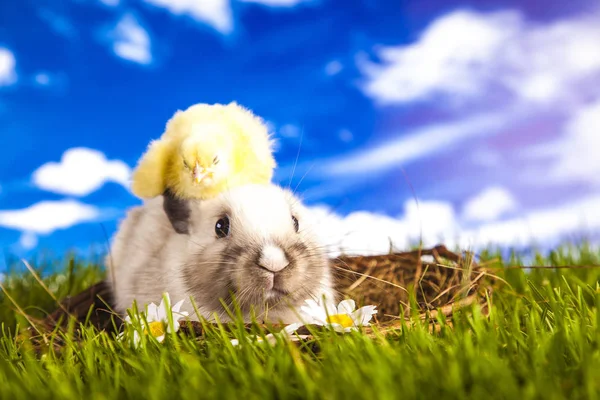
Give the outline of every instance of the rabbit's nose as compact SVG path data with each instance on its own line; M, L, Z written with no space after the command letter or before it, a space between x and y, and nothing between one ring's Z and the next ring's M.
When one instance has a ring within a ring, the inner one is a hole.
M281 271L289 265L289 261L281 248L277 246L273 245L264 246L260 257L258 263L260 267L275 273Z

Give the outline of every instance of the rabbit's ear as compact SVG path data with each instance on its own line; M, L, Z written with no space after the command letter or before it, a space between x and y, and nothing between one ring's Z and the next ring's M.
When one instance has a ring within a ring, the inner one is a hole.
M167 189L163 194L163 208L175 231L180 234L189 234L189 220L191 212L188 201L177 197Z

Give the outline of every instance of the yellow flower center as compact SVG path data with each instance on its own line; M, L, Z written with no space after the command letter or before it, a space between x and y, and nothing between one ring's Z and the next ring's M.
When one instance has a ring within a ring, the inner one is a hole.
M156 321L148 323L149 327L150 333L152 336L157 337L165 335L166 331L166 325L161 321ZM143 333L148 334L147 330L145 329Z
M351 317L347 314L334 314L336 315L331 315L327 317L327 322L331 324L338 324L345 328L348 328L354 325L354 323Z

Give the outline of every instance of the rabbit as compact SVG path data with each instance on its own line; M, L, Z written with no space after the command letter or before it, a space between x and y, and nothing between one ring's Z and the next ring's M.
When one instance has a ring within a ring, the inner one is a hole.
M159 303L164 292L168 292L172 303L185 299L181 310L190 314L191 319L202 318L224 322L232 321L222 302L232 309L234 298L246 323L254 317L258 321L277 323L298 322L299 308L307 299L335 299L329 257L315 235L315 226L307 209L293 193L274 184L245 184L225 191L215 198L182 200L167 192L131 209L120 223L106 261L116 306L115 310L122 314L136 302L139 308L150 302Z

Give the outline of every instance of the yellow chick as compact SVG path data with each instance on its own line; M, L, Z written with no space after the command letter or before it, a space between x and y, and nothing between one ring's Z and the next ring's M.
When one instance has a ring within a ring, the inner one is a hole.
M161 195L168 190L175 196L181 198L197 198L204 199L216 196L222 191L237 185L248 183L267 183L271 181L276 164L273 155L273 144L267 128L262 119L236 103L224 105L196 104L183 111L178 110L166 125L166 130L160 138L151 142L146 152L141 158L133 173L132 192L140 198L151 198Z

